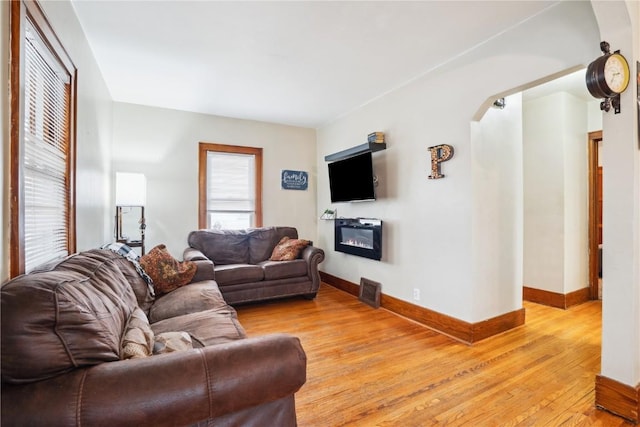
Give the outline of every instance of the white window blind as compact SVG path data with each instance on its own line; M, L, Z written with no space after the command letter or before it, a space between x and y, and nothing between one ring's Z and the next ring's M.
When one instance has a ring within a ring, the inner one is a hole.
M69 197L70 193L68 176L69 148L69 126L71 106L71 76L57 61L28 18L25 23L24 78L24 135L23 156L24 212L24 244L25 272L28 272L38 265L51 260L68 255L69 223Z
M255 156L250 154L244 154L208 151L207 155L206 190L207 228L228 229L240 229L255 226L256 195L255 182Z

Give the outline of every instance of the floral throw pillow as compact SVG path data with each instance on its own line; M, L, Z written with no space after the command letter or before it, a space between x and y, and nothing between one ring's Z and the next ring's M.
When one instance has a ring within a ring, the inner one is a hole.
M191 261L185 261L181 262L172 257L163 243L151 249L149 253L141 257L140 264L144 270L152 279L156 294L161 294L168 293L191 282L196 272L197 268L196 264Z
M278 243L273 250L270 260L275 261L285 261L297 259L304 248L310 244L310 241L302 239L292 239L286 236L285 236Z

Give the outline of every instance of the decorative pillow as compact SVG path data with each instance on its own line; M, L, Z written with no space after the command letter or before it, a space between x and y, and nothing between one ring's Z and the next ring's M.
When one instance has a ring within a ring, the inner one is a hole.
M147 318L143 311L137 307L130 316L123 338L122 345L121 359L126 359L147 357L152 354L154 343L154 334L150 326Z
M299 257L300 254L303 249L311 243L307 240L301 239L292 239L285 235L274 248L270 258L271 261L284 261L293 260Z
M193 348L192 340L190 336L187 332L165 332L157 335L153 350L153 354L160 354L178 351L188 350Z
M155 290L158 294L168 293L191 282L196 272L197 268L196 264L191 261L186 261L180 262L173 258L163 243L155 247L147 254L141 257L140 263L143 268L152 279Z

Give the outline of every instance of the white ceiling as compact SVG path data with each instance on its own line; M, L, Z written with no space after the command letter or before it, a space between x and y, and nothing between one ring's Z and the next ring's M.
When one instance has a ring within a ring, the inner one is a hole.
M335 1L257 1L111 1L71 0L114 101L147 105L233 117L317 128L406 83L554 5L557 1Z

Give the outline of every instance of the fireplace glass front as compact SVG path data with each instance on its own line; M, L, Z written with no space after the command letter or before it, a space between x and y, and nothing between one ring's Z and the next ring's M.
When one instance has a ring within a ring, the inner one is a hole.
M342 229L341 244L346 245L362 248L373 250L374 249L373 240L373 229L349 228L346 227Z
M341 252L372 259L381 260L382 224L381 220L365 218L357 218L355 219L339 219L335 221L335 250Z

